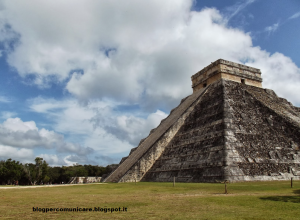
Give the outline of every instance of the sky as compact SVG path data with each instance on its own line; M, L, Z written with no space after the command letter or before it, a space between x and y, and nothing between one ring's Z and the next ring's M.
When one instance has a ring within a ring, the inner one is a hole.
M212 62L220 58L262 69L263 87L275 90L278 96L285 98L294 105L300 107L300 0L197 0L151 0L147 1L133 0L120 1L112 0L51 0L0 0L0 160L12 159L25 163L33 163L35 157L42 157L50 166L67 166L75 164L88 164L105 166L119 161L157 126L183 98L192 93L191 76Z

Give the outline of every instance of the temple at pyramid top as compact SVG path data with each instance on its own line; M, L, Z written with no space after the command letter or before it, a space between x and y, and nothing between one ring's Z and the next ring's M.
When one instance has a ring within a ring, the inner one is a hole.
M259 87L262 88L262 82L261 73L260 69L255 68L240 64L229 61L222 59L218 59L217 61L213 62L209 65L192 76L192 87L194 92L205 87L222 78L228 80L234 81L248 85Z

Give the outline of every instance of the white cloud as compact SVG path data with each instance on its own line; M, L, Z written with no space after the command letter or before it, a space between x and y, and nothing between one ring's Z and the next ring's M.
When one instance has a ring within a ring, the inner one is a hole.
M9 118L3 123L3 127L7 129L15 132L17 131L26 132L30 130L38 130L34 121L23 122L20 118Z
M264 29L267 33L268 32L269 35L273 33L277 30L279 26L279 22L274 24L270 26L269 26Z
M226 17L227 22L233 17L237 15L238 14L249 5L255 2L257 0L245 0L243 1L239 1L235 4L231 6L226 8L227 13L228 15ZM253 16L252 13L251 16Z
M11 101L8 97L2 96L0 96L0 102L6 103L10 103Z
M122 103L112 102L108 100L104 101L93 101L86 105L82 105L74 99L66 99L62 101L56 101L52 99L44 99L39 97L30 101L32 111L43 113L51 118L54 130L73 136L72 141L85 146L89 146L103 156L108 155L114 158L113 154L128 152L132 147L136 147L140 140L148 135L150 130L154 128L159 124L161 120L168 115L158 109L153 113L147 114L141 114L140 110L134 113L130 112L119 111L118 108L123 107ZM76 145L72 145L71 149L76 148ZM77 154L80 155L80 151L76 150Z
M83 135L91 133L93 127L89 121L95 114L95 110L105 108L111 103L101 101L89 102L91 103L86 105L82 105L75 99L65 99L63 100L47 99L40 97L33 99L29 100L30 109L35 112L44 114L50 119L55 122L54 129L59 132L68 134Z
M67 153L76 152L76 155L72 154L64 157L59 157L59 162L64 161L64 164L84 163L97 164L118 163L123 156L129 152L131 148L136 147L140 140L148 135L150 130L158 126L161 120L168 115L158 109L153 113L147 114L140 112L126 112L118 110L123 107L123 104L114 102L108 100L104 101L92 101L85 105L81 104L74 99L65 99L61 101L39 97L29 101L31 110L35 112L42 113L49 117L52 122L54 130L61 132L69 136L68 140L74 143L78 143L82 146L89 146L83 150L78 149L76 144L65 145L63 149L56 149L60 153ZM93 156L86 157L89 147L93 150ZM51 156L50 161L56 162Z
M34 153L32 149L21 148L17 148L0 144L0 153L1 151L0 158L2 160L6 160L10 158L14 160L21 161L27 163L32 163L35 157L34 158Z
M30 104L30 108L34 111L40 113L55 114L55 111L63 109L70 105L71 103L64 101L58 102L57 100L53 99L47 99L47 101L45 101L42 97L38 97L30 100L28 100Z
M139 142L143 138L147 137L151 129L156 128L160 124L161 120L168 116L166 114L158 109L155 113L149 114L147 118L145 119L131 115L125 115L117 116L113 114L100 113L95 116L91 121L98 127L102 128L108 133L113 135L117 138L121 140L126 140L135 147Z
M0 118L1 117L2 119L6 119L11 118L17 115L17 113L15 112L3 111L2 110Z
M0 127L0 144L4 144L10 146L26 148L44 147L47 148L54 148L55 145L61 145L63 142L63 136L52 131L49 131L43 128L39 130L36 126L34 121L23 122L20 118L8 118Z
M78 163L81 164L94 164L96 163L92 161L88 161L90 160L86 157L80 157L77 155L69 155L65 157L64 156L64 161L66 165L67 163L67 166L71 166Z
M44 159L43 160L47 162L49 164L51 164L51 166L57 166L64 165L66 164L64 160L57 155L51 154L41 154L37 156Z
M59 154L60 155L54 154L41 154L37 156L40 157L44 160L51 166L60 166L62 165L67 166L71 166L75 164L91 164L95 165L99 164L97 160L97 162L89 159L86 155L79 156L74 154L68 155L67 156ZM112 163L116 161L112 160Z
M34 121L23 122L20 118L9 118L0 125L0 145L5 151L2 157L9 155L14 157L22 158L21 154L24 152L24 158L30 159L28 158L32 156L33 149L37 149L41 150L50 149L56 150L58 154L66 153L70 153L78 155L80 157L86 157L94 152L93 148L87 147L83 147L82 145L78 144L71 143L64 140L64 136L53 131L50 131L43 128L42 129L38 129Z
M290 17L288 18L291 19L295 19L299 17L300 17L300 11L296 13Z
M9 64L16 69L21 77L36 76L34 82L42 87L52 83L65 83L65 89L77 98L58 100L39 97L28 101L32 111L45 115L53 123L53 131L38 129L34 122L17 122L20 126L14 126L13 121L9 121L9 126L0 128L12 137L25 138L35 146L41 145L51 147L54 140L61 144L57 151L64 155L57 158L47 154L52 162L63 161L67 163L74 163L77 157L82 161L90 160L87 155L93 149L96 157L109 160L128 152L131 147L135 147L139 140L147 136L150 129L155 128L166 114L157 109L170 109L177 105L180 100L192 93L190 77L208 64L220 58L237 62L248 60L246 64L262 69L263 85L273 89L280 95L295 103L300 104L300 70L291 59L278 52L273 54L253 46L250 34L229 26L227 21L255 0L240 1L230 9L230 15L222 15L218 10L206 8L198 12L190 10L193 0L144 1L130 0L123 2L112 0L97 1L93 0L40 1L36 0L19 1L11 0L3 0L1 19L2 30L6 30L6 34L2 41L15 40L13 47L6 50ZM122 105L137 105L140 109L135 112L116 111ZM271 34L279 28L279 22L265 29ZM24 149L29 143L23 141ZM57 133L64 133L65 137Z
M109 99L133 103L139 103L151 112L155 111L158 105L169 109L182 98L191 93L190 84L190 76L211 62L219 58L235 61L250 59L259 60L269 57L250 57L258 48L252 46L251 36L243 31L226 26L229 18L223 16L215 9L206 8L199 12L190 11L193 1L182 0L158 1L143 2L134 0L128 0L125 5L117 1L66 1L62 4L55 1L43 2L32 0L22 3L11 0L3 2L4 8L2 18L9 24L14 31L20 34L20 39L14 50L8 52L8 61L11 66L15 67L20 75L24 77L31 73L36 76L35 83L43 85L53 82L66 82L66 90L83 100L94 98ZM231 8L232 16L239 12L255 0L241 1ZM269 33L273 32L279 27L278 23L266 28ZM72 3L72 11L68 5ZM293 80L288 82L294 84Z
M256 59L251 62L245 64L248 65L253 66L257 68L260 68L262 72L263 84L264 87L272 89L281 97L289 98L287 99L293 103L297 103L300 105L299 91L300 85L300 70L290 58L285 56L280 53L275 53L271 55L265 51L261 51L259 49L255 50L252 50L248 57L261 57L261 59Z

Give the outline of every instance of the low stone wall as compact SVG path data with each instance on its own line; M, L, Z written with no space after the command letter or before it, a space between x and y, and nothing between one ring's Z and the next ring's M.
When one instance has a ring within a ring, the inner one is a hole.
M73 182L71 183L75 184L90 183L94 183L101 182L101 177L75 177Z

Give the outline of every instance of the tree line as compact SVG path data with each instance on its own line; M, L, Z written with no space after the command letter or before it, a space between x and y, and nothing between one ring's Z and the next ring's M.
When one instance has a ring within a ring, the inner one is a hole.
M47 184L51 184L68 183L72 177L83 177L92 176L103 177L110 173L117 166L113 164L105 167L89 165L79 165L56 167L50 167L47 163L43 158L37 157L35 159L35 163L29 163L23 164L17 161L10 159L0 161L0 184L5 185L28 185Z

